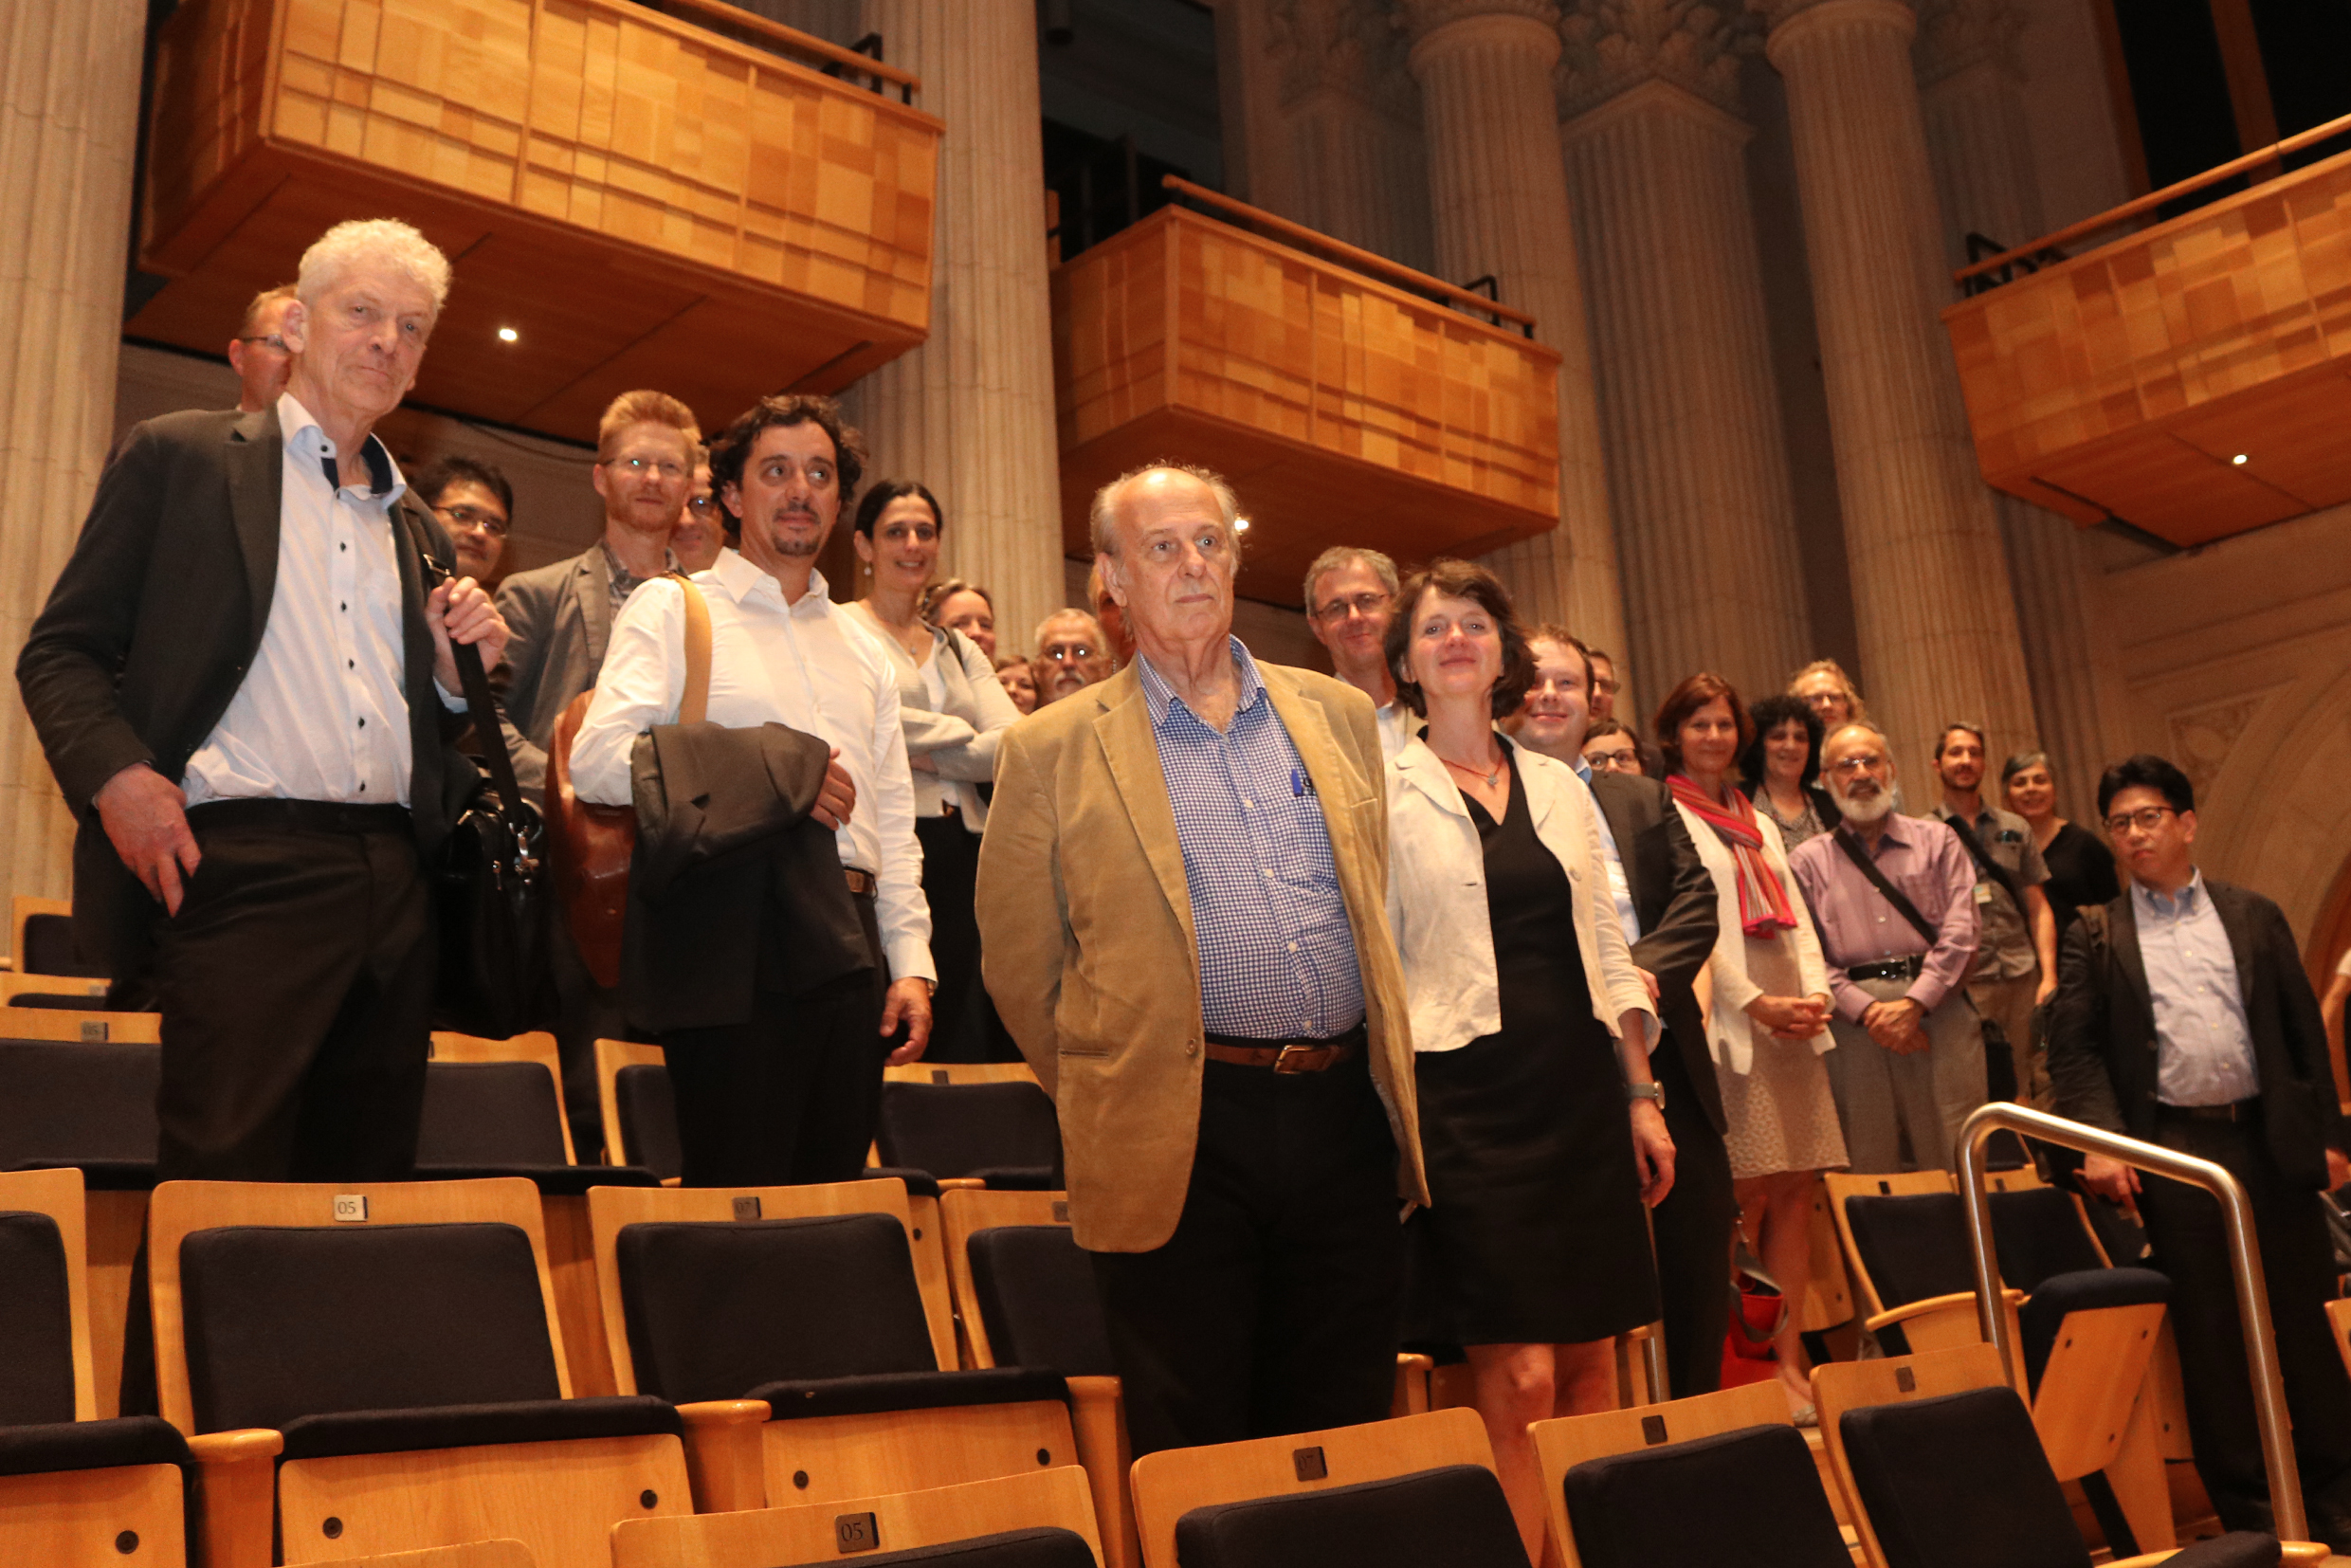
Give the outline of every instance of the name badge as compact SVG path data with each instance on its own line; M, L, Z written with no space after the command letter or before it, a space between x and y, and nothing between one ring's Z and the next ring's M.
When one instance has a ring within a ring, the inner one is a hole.
M1979 905L1986 905L1993 902L1994 888L1990 883L1979 883L1975 885L1974 894L1975 903Z

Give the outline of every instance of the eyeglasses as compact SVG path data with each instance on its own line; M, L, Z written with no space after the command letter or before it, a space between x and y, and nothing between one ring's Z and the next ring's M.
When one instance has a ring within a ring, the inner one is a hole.
M1048 645L1039 649L1038 657L1046 661L1059 664L1088 660L1095 656L1095 650L1084 643L1064 643Z
M479 529L497 538L504 538L509 535L510 521L502 516L462 503L433 509L447 526L458 529Z
M683 465L672 461L658 461L636 457L618 459L614 465L631 477L641 477L657 471L663 479L675 480L684 477L685 469Z
M1615 695L1620 689L1620 684L1614 677L1600 674L1595 667L1594 671L1593 687L1598 694L1612 696Z
M1868 753L1844 757L1834 762L1824 764L1823 771L1832 774L1852 775L1873 773L1886 765L1886 758Z
M2104 818L2104 824L2110 835L2119 836L2134 828L2146 832L2153 832L2158 829L2166 815L2177 814L2172 808L2165 806L2149 806L2125 813L2119 813Z
M1638 755L1634 747L1627 746L1621 749L1588 751L1583 755L1587 763L1603 771L1626 772L1637 770Z
M290 348L280 334L252 336L239 336L234 341L249 344L264 344L280 353L291 353Z
M1382 591L1335 598L1325 603L1314 611L1314 619L1327 623L1343 622L1351 614L1358 614L1368 619L1391 602L1393 595Z
M686 503L686 511L698 518L708 519L718 515L719 505L715 498L707 493L692 497Z

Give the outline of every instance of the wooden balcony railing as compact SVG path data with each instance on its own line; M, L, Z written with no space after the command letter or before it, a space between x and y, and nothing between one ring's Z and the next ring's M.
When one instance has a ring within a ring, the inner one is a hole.
M696 3L770 46L727 37L625 0L184 0L160 36L140 264L173 279L130 323L131 334L218 353L253 291L291 278L303 246L336 220L391 215L412 221L451 256L457 277L413 400L574 439L591 435L604 402L629 386L662 386L716 423L765 391L838 389L926 336L939 120L901 101L917 84L905 73L709 0Z
M1241 592L1295 607L1304 568L1326 545L1348 542L1381 549L1404 562L1485 551L1558 526L1557 351L1521 335L1513 310L1500 326L1464 315L1456 304L1491 313L1492 303L1380 259L1377 276L1178 207L1168 207L1055 268L1051 282L1066 546L1086 555L1086 514L1094 489L1122 470L1161 457L1201 463L1229 476L1250 516ZM1339 244L1307 230L1304 238L1325 251ZM1284 222L1244 207L1237 216Z

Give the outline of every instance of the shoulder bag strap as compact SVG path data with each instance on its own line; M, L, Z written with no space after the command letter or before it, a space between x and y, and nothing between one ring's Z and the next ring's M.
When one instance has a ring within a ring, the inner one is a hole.
M1861 848L1848 830L1839 827L1832 835L1840 850L1857 866L1873 885L1887 901L1932 946L1940 940L1940 930L1925 919L1913 903L1883 875L1869 855Z
M1983 873L1999 885L2009 896L2020 915L2026 911L2023 891L2013 873L1994 860L1972 826L1956 814L1943 818Z
M684 724L702 722L706 716L712 664L712 626L707 604L699 589L683 573L672 574L683 589L686 623L684 632L685 677L678 722Z
M451 647L463 692L483 754L482 760L500 803L500 812L518 834L525 833L528 826L521 814L521 795L501 725L501 710L491 690L478 646L452 642ZM454 574L432 556L411 525L410 529L427 593L454 578Z

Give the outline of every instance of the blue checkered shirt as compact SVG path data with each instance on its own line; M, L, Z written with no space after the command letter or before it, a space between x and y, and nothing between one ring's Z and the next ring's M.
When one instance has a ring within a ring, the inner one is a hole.
M1181 849L1196 940L1205 1029L1212 1033L1268 1040L1331 1037L1347 1031L1363 1018L1364 1004L1356 947L1319 798L1249 653L1236 637L1230 644L1240 684L1239 705L1223 734L1196 717L1145 659L1138 662Z

